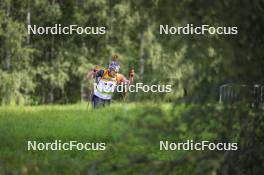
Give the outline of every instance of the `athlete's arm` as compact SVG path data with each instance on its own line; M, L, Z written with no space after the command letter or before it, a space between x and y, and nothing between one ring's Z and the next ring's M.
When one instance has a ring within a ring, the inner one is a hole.
M129 85L133 83L134 79L133 76L130 76L129 80L122 74L118 73L117 78L118 84L125 84Z
M123 83L127 84L128 85L132 84L134 80L134 68L132 68L129 73L129 80L127 80L125 76L121 74L120 75L120 82Z
M86 80L90 80L94 78L94 70L92 70L88 72L85 77Z
M102 70L97 71L95 77L96 84L100 79L102 76L103 78L104 73L104 70L100 69Z
M85 78L86 80L90 80L95 78L97 73L99 70L99 66L97 65L94 67L95 68L91 70L86 74Z

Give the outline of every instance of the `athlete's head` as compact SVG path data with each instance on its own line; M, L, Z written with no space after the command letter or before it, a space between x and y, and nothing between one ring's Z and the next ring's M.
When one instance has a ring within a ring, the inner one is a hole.
M119 64L115 61L112 61L109 65L108 69L111 76L115 76L116 74L117 73L118 73L120 68Z

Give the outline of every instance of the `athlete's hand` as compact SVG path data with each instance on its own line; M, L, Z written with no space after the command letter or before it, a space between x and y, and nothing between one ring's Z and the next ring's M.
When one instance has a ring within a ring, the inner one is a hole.
M132 79L133 78L135 73L134 72L134 68L131 68L130 73L129 71L129 75Z

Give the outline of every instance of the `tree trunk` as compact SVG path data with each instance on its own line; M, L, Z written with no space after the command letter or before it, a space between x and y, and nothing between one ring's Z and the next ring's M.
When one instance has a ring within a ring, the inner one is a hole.
M30 25L31 23L31 18L30 5L30 0L28 2L27 15L27 25ZM28 33L27 38L27 44L30 44L30 36Z
M141 79L142 79L144 72L144 62L145 64L144 55L144 44L145 40L144 33L143 31L140 36L140 46L139 55L140 69L139 74Z
M48 103L54 103L54 89L55 88L51 87L49 92L48 93Z

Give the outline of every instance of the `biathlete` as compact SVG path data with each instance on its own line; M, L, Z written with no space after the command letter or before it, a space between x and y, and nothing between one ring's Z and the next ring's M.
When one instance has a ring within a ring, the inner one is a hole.
M124 84L128 85L134 82L134 69L130 70L129 76L129 80L123 75L119 73L120 67L120 66L117 61L118 55L114 54L112 57L112 61L109 65L107 69L101 69L97 66L91 71L86 75L86 79L89 80L93 79L95 81L95 85L93 87L93 93L91 99L92 104L93 108L97 108L103 106L110 105L115 87L116 85L120 84Z

